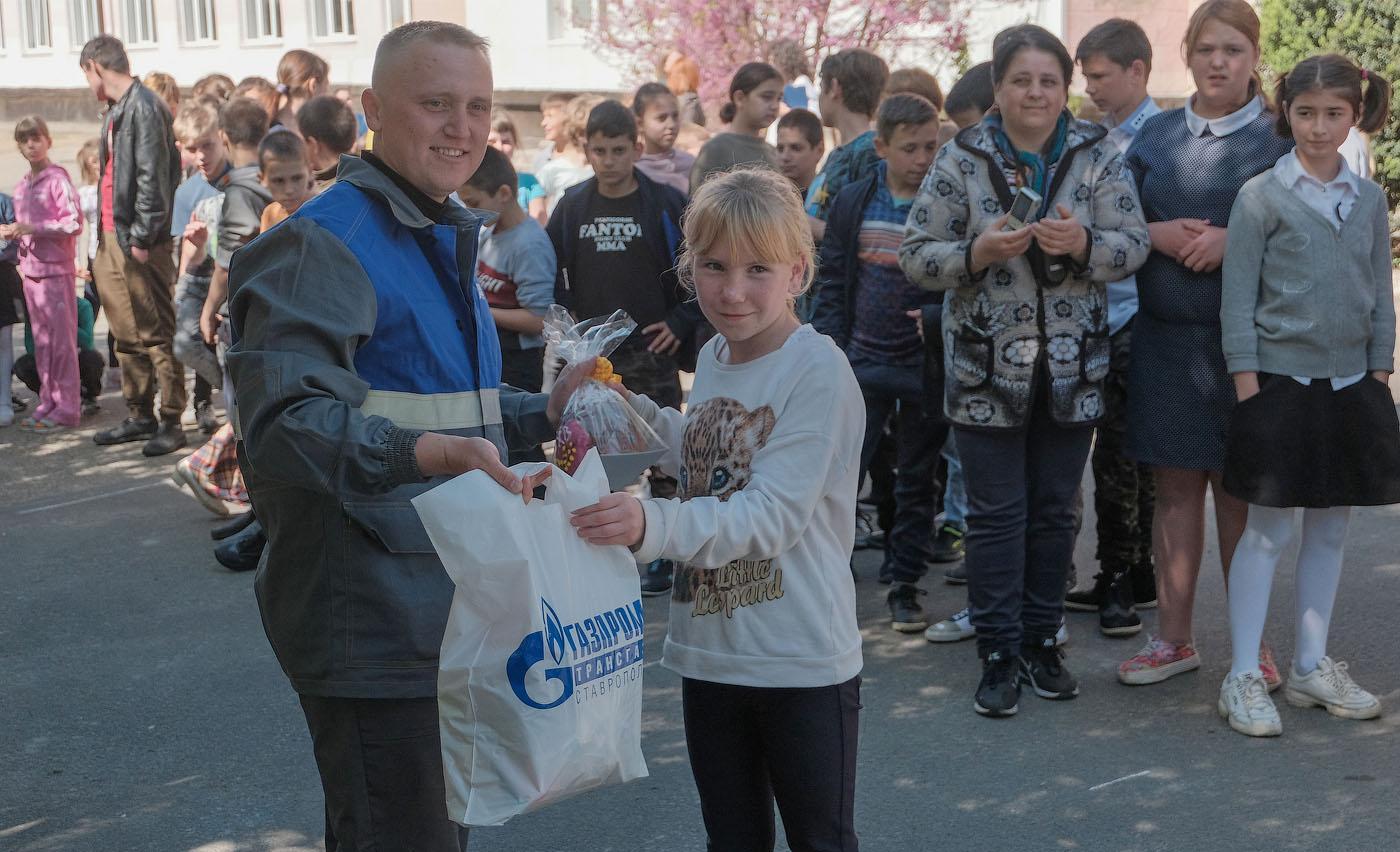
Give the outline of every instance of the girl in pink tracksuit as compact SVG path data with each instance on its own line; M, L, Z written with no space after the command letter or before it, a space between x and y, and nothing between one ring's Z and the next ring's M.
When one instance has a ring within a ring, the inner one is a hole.
M78 196L65 169L50 162L48 155L52 142L46 123L38 116L29 116L17 123L13 137L31 169L18 183L14 194L15 224L0 226L0 237L18 239L20 269L35 349L35 360L41 383L38 406L21 427L36 432L49 432L78 425L80 406L80 386L76 344L75 256L76 238L83 226Z

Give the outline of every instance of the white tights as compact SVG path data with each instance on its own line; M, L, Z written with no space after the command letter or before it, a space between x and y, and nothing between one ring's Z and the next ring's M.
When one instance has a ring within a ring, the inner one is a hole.
M1236 550L1230 568L1228 602L1233 658L1232 676L1258 670L1259 653L1275 569L1292 540L1296 509L1249 505L1247 526ZM1312 671L1325 654L1328 631L1341 570L1350 506L1321 509L1304 509L1301 540L1296 571L1296 628L1294 668L1301 675Z

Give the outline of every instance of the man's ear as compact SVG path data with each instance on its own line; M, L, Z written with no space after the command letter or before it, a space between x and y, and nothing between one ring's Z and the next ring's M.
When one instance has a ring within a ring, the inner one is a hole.
M362 91L361 102L367 126L376 133L381 131L380 106L377 95L371 87Z

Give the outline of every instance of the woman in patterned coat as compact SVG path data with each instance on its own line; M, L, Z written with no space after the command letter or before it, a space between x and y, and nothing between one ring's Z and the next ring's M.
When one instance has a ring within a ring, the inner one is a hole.
M1065 108L1073 64L1064 46L1045 29L1025 24L999 34L994 51L993 74L998 110L942 148L912 207L899 260L909 278L927 289L947 291L942 321L945 373L945 414L953 425L966 474L969 508L966 547L971 614L984 667L974 709L985 715L1014 714L1023 678L1044 698L1071 698L1079 691L1054 644L1075 537L1075 495L1091 443L1092 426L1102 414L1102 383L1110 364L1104 283L1131 275L1148 256L1148 234L1134 187L1117 150L1099 126L1074 119ZM1020 229L1008 230L1008 212L1019 187L1034 189L1044 200Z

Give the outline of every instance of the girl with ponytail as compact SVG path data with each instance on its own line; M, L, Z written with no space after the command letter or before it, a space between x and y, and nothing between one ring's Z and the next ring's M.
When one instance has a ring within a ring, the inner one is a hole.
M763 139L766 130L778 117L784 83L781 73L768 63L752 62L740 67L731 80L729 87L729 100L721 107L720 120L727 125L728 130L711 137L701 149L691 170L690 187L693 192L712 174L742 165L765 165L776 170L778 166L777 151Z
M1297 510L1302 508L1302 527L1296 567L1295 652L1284 695L1290 705L1322 708L1342 719L1372 719L1381 713L1381 701L1352 681L1347 664L1327 656L1328 629L1339 582L1350 507L1400 503L1400 428L1387 382L1393 369L1395 330L1387 204L1379 186L1354 174L1339 151L1353 127L1374 133L1386 120L1391 87L1386 80L1335 54L1307 58L1278 80L1276 130L1297 146L1240 190L1231 214L1224 270L1221 318L1223 351L1239 400L1229 423L1223 486L1232 497L1248 504L1248 522L1233 559L1228 598L1234 665L1221 687L1218 709L1235 730L1254 737L1281 734L1281 720L1263 684L1256 652L1263 634L1274 571L1293 538Z

